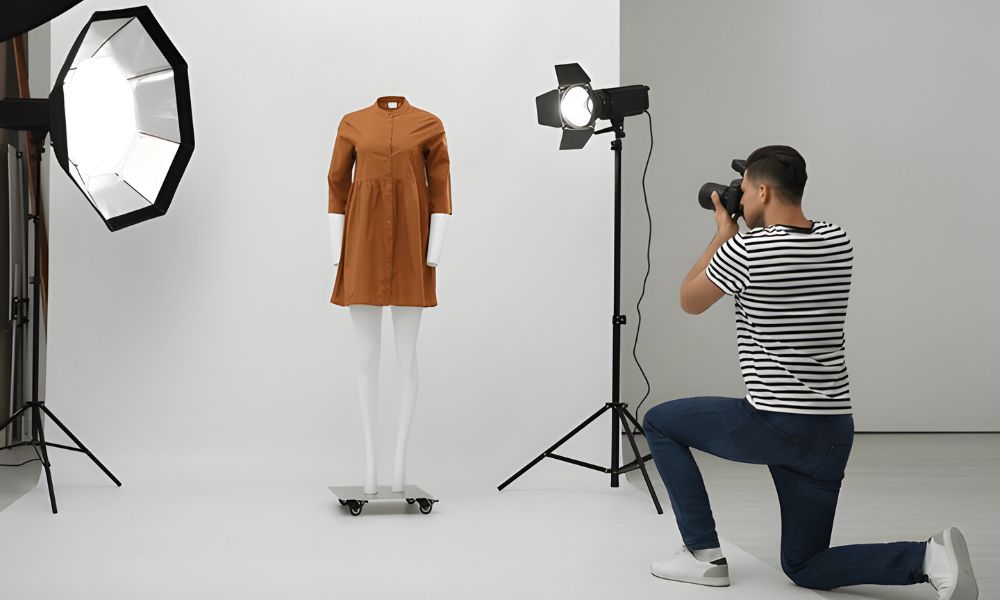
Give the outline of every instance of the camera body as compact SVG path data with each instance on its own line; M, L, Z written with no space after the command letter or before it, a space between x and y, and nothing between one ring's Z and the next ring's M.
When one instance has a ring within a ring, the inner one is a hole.
M746 169L746 160L734 159L731 164L732 168L740 174L741 178L732 180L729 185L709 182L702 186L698 194L698 202L703 208L714 211L714 205L711 198L712 192L717 192L720 198L721 203L729 215L736 219L743 215L742 206L740 202L742 195L742 176Z

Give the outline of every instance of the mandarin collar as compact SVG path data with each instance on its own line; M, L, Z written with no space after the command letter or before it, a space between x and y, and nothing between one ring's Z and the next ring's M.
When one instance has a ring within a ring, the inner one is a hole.
M377 99L373 105L373 108L378 112L386 116L393 116L405 113L410 110L411 106L407 99L402 96L382 96ZM382 105L393 101L398 102L397 108L393 109L386 108Z

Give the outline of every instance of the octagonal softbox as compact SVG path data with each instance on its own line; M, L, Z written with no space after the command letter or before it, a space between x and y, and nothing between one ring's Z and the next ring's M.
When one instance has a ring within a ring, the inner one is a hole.
M114 231L165 214L194 148L194 142L187 65L146 6L120 10L96 12L76 40L56 80L50 96L51 134L57 160L88 199L110 230Z

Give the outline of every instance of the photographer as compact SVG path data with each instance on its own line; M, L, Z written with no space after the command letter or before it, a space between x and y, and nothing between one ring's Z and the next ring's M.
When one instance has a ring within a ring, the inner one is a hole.
M844 330L851 277L852 245L848 234L836 224L806 219L800 206L806 179L805 160L788 146L768 146L754 151L746 161L742 180L732 189L750 229L742 234L723 201L715 191L712 196L718 233L681 284L680 302L685 313L702 314L725 294L734 296L739 361L747 392L745 398L695 397L663 402L647 412L643 425L657 469L665 483L684 545L670 559L652 564L652 573L661 578L712 586L728 586L730 581L704 484L690 447L733 461L767 465L778 495L781 520L781 566L788 577L799 586L824 590L858 584L904 585L929 582L942 600L971 600L979 597L964 537L952 527L926 540L829 547L839 491L852 446L854 431L846 361Z

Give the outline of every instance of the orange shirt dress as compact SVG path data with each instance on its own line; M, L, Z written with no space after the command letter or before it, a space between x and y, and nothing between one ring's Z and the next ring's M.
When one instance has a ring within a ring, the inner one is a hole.
M452 214L449 158L443 123L435 115L413 106L402 96L381 97L371 106L345 115L339 125L328 175L329 193L328 212L345 214L340 264L336 275L331 302L340 306L359 305L436 307L435 269L426 264L431 213Z

